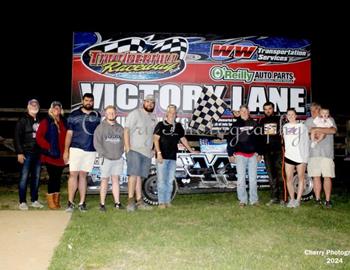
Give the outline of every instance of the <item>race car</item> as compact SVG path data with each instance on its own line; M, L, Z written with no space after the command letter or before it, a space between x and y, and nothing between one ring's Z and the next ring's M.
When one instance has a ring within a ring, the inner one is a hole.
M186 137L192 147L201 153L192 153L186 152L183 146L179 144L179 152L177 155L175 180L173 184L172 200L179 194L207 193L214 192L235 192L237 187L237 179L236 164L229 162L228 156L226 150L226 141L214 135L207 136L205 135L186 135ZM156 162L153 158L148 178L143 179L142 186L143 198L146 203L153 205L158 205L157 177ZM94 167L88 178L88 193L95 193L99 192L100 183L99 160L97 155ZM257 172L257 184L259 189L269 188L269 177L263 160L258 163ZM313 191L312 179L306 175L304 192L302 197L304 201L312 198ZM124 166L123 175L120 176L120 192L127 194L127 188L126 159L124 154ZM293 179L295 190L297 190L298 180L297 174ZM111 183L108 190L111 191Z

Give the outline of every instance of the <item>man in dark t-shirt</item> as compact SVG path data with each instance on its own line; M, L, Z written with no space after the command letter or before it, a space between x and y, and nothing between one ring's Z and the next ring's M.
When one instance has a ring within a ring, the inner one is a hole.
M275 115L274 110L275 106L273 102L268 101L263 105L264 113L264 117L260 120L259 124L261 128L263 133L260 137L266 169L269 176L269 180L271 192L271 196L270 200L266 205L279 204L284 197L282 193L283 189L282 174L282 150L280 126L280 117Z
M79 190L80 198L78 208L81 212L85 212L87 210L85 200L87 186L87 182L86 178L88 173L92 170L96 155L96 151L93 144L93 135L96 128L100 123L101 119L101 114L93 109L94 101L94 95L87 93L83 95L82 103L82 107L76 110L72 111L67 121L68 125L65 141L65 149L63 157L66 164L69 162L69 169L70 173L68 181L68 200L66 212L72 212L74 209L74 199L77 188Z
M194 152L189 145L187 140L184 135L185 133L181 123L175 122L176 116L176 106L171 104L167 108L166 116L164 120L159 122L156 126L154 132L154 144L157 155L157 175L158 183L157 181L159 207L162 208L170 207L171 193L172 193L173 181L175 177L176 165L176 155L178 151L177 145L179 141L191 152Z

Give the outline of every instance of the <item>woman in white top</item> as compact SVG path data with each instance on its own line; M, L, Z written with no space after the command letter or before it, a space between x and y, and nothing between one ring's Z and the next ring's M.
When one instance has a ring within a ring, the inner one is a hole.
M305 169L309 154L309 144L308 129L304 124L297 121L297 116L296 112L294 108L287 109L287 115L288 123L283 126L283 134L285 149L285 153L284 158L288 192L290 196L290 200L286 207L293 208L300 206L300 202L304 188ZM297 198L295 201L294 194L293 175L296 167L299 181L298 184Z

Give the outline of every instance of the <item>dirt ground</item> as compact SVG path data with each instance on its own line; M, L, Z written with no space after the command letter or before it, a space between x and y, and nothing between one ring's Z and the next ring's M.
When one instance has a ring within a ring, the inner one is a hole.
M48 269L55 248L58 244L61 237L72 215L63 211L37 211L33 210L25 211L6 211L0 211L0 261L1 269L12 270L20 270L24 269L28 270L32 270Z

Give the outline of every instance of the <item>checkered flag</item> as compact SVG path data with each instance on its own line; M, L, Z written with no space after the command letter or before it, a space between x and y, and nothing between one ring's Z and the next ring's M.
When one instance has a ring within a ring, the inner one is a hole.
M144 53L146 49L146 42L144 39L138 38L126 38L105 46L104 49L105 52L114 51L112 52L121 53L129 52L136 53Z
M179 60L184 60L187 53L188 47L188 43L186 39L178 37L165 39L160 41L150 41L148 44L145 39L139 38L134 37L132 38L128 38L120 40L111 44L109 44L104 47L104 51L108 52L112 51L118 53L123 53L127 52L136 53L179 53Z
M206 133L212 128L212 121L218 121L225 111L229 106L220 98L219 98L211 91L207 88L205 86L194 108L191 123L190 121L189 126L193 128Z
M186 39L177 37L178 38L172 38L166 39L156 44L151 50L152 52L169 53L179 53L179 57L182 61L184 59L187 53L188 45L187 41Z

